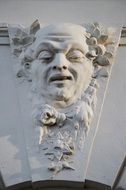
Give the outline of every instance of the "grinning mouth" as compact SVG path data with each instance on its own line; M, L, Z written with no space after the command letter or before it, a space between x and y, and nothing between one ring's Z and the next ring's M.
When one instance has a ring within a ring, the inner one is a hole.
M49 82L60 81L68 80L72 80L72 77L70 76L56 75L54 76L52 76L49 80Z

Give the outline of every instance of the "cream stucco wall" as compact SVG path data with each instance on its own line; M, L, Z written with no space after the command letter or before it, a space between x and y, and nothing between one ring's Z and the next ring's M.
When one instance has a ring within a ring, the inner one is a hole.
M124 0L71 0L0 0L0 22L19 23L23 23L27 24L32 22L37 18L42 22L59 22L63 21L72 22L76 22L81 23L86 21L87 22L98 21L106 23L106 22L115 23L126 23L126 1Z

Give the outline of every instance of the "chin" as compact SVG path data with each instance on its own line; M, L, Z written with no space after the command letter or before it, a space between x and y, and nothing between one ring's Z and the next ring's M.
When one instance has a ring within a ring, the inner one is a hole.
M69 89L64 88L62 89L57 89L57 93L55 94L56 100L57 101L62 101L68 105L66 106L73 104L73 103L75 100L76 95L75 94L73 89L67 88Z
M76 103L77 94L75 88L68 86L61 86L63 87L59 86L61 87L57 86L52 86L45 90L46 94L45 97L46 97L48 102L48 100L52 101L52 105L54 103L63 105L63 107L73 104L75 101Z
M57 99L61 100L61 101L66 99L68 95L67 96L67 91L63 88L57 88L57 90L56 95Z
M55 90L54 88L50 91L51 99L52 97L55 102L55 100L58 101L67 101L70 97L70 95L68 89L64 88L66 87L60 88L62 87L58 88L60 87L55 87Z

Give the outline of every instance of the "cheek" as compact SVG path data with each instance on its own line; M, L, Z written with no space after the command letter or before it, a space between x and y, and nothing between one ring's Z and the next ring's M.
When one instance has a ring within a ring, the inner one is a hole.
M92 62L88 62L88 63L84 65L84 70L86 74L87 72L87 75L91 76L93 72L93 67Z
M81 82L82 84L82 81L86 81L87 79L87 81L91 78L93 71L93 69L92 62L88 61L84 63L78 63L74 64L72 68L73 68L73 69L77 74L77 79L79 83Z
M83 68L82 67L83 72L83 76L89 77L88 78L92 76L93 70L93 66L91 61L89 60L85 60L87 61L82 64Z
M38 60L35 60L32 64L32 71L33 77L38 78L36 79L44 78L46 73L47 67L47 65L43 64Z

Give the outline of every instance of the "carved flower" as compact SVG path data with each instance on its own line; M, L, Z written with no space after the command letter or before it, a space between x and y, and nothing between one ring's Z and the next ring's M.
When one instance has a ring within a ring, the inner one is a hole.
M54 108L49 105L46 104L43 108L42 110L42 114L41 115L40 120L43 124L48 126L52 126L56 124L60 125L59 126L63 125L63 124L66 119L66 117L64 113L60 113Z
M45 125L51 126L56 124L57 112L54 108L46 104L43 108L40 120L41 120L41 122Z
M89 46L89 51L86 56L90 59L92 59L94 66L109 66L111 63L111 57L112 57L115 50L114 46L113 45L115 42L115 29L110 27L106 29L98 23L94 23L91 25L87 26L87 33L89 34L86 41Z

